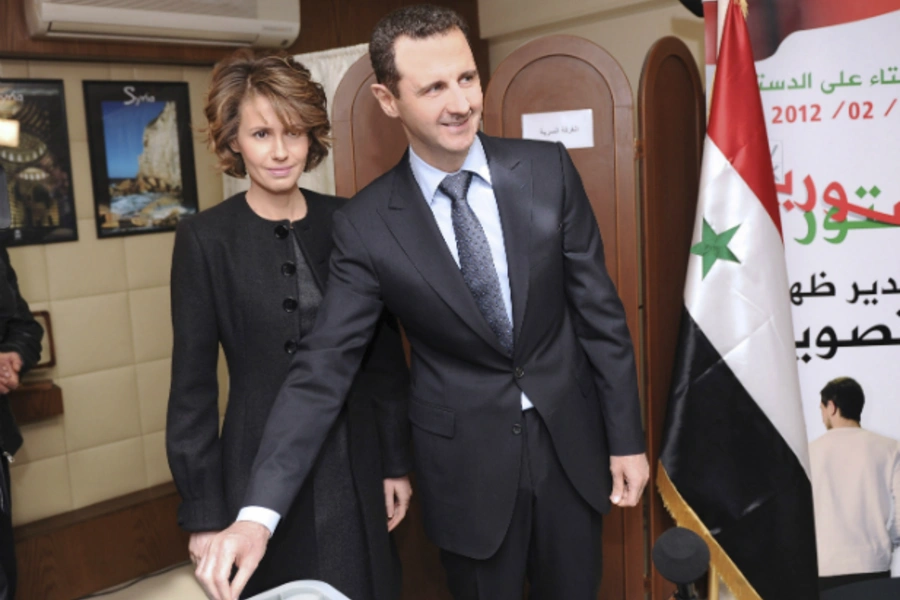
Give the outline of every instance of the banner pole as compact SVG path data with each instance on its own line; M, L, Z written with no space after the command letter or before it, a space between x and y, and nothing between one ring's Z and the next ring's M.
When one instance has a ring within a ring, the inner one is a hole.
M709 571L709 587L708 600L719 600L719 589L720 581L718 573L715 568L711 564Z

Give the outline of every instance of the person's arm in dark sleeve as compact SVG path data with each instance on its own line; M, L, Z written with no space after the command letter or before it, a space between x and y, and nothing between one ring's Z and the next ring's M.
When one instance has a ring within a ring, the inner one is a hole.
M166 446L169 465L182 500L178 515L179 524L185 530L194 532L220 530L228 526L233 516L227 512L223 483L222 453L219 430L217 363L219 352L219 339L212 282L208 262L190 220L180 222L176 234L171 275L171 307L173 331L173 348L171 382L167 414Z
M39 361L41 353L41 340L44 332L40 324L35 320L27 303L20 293L16 273L11 265L8 253L5 248L0 248L0 260L2 260L5 273L5 283L11 292L12 300L15 306L6 322L6 333L0 345L0 352L16 352L22 360L22 366L18 375L22 375Z
M594 382L600 397L610 452L614 456L642 454L645 447L642 427L634 352L622 303L606 268L602 242L595 218L580 177L568 153L562 145L558 144L565 188L565 199L563 219L563 246L567 297L573 312L577 336L592 367Z
M621 506L637 506L649 478L649 464L646 456L634 352L622 303L606 268L602 243L594 215L580 177L566 149L558 143L565 191L562 229L566 294L573 313L576 333L592 369L595 386L599 396L610 454L610 470L612 477L611 503Z
M409 376L398 323L390 313L384 311L365 359L359 377L365 393L371 398L374 406L377 432L379 436L384 478L399 478L412 471L412 459L410 449L410 425L408 419L408 396Z

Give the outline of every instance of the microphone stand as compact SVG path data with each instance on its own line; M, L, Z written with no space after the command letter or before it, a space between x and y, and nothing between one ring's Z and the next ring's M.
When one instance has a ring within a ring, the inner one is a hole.
M679 584L670 600L701 600L696 586L693 582L689 584Z

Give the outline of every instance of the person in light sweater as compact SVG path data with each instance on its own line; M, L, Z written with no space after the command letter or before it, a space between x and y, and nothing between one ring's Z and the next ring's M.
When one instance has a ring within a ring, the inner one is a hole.
M814 503L820 585L821 590L868 579L889 578L892 554L900 545L900 447L900 442L863 429L860 424L865 398L861 385L851 378L842 376L829 382L821 391L821 413L827 432L810 444L810 458Z

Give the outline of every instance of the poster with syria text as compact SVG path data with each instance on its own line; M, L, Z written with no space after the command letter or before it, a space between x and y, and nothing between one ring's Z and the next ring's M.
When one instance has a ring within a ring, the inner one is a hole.
M809 440L814 440L825 432L819 408L820 389L831 379L848 375L861 383L866 395L862 426L895 439L900 438L900 392L896 383L900 362L900 166L900 40L900 0L874 0L836 3L813 0L750 0L748 18L778 191L788 268L798 369ZM707 85L714 76L716 2L705 3L707 30Z

